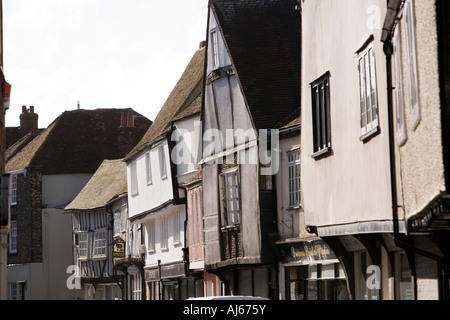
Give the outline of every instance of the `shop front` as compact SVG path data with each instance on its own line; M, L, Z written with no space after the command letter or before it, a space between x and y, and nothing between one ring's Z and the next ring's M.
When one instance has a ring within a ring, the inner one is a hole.
M198 282L194 278L186 276L184 262L177 262L179 263L164 264L160 264L151 268L145 268L145 280L147 287L148 299L153 300L183 300L191 296L195 296L198 291L203 288L202 285L203 281Z
M348 300L347 284L344 271L337 258L331 249L323 240L317 238L312 240L292 241L283 241L277 242L281 257L281 262L280 275L285 278L280 280L280 298L288 300Z

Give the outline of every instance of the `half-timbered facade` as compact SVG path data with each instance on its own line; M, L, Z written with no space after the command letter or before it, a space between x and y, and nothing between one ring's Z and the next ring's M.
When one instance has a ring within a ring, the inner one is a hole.
M71 214L73 229L73 246L74 262L82 287L78 298L89 300L116 300L125 298L125 273L114 268L114 260L116 252L114 245L120 238L123 251L125 243L121 236L115 236L114 210L127 210L126 202L116 201L111 202L114 198L119 197L126 192L126 164L120 159L118 160L105 160L76 198L65 208L65 212ZM121 212L124 216L126 216L126 212Z
M275 202L275 197L272 173L276 171L276 163L266 159L260 162L259 151L268 146L267 140L272 141L269 129L276 129L276 124L299 108L300 99L299 87L300 75L300 26L299 16L295 9L296 1L210 1L207 32L207 47L204 103L202 116L203 128L203 150L202 169L204 218L205 270L220 277L223 285L222 294L242 294L275 297L277 291L273 240L277 237Z

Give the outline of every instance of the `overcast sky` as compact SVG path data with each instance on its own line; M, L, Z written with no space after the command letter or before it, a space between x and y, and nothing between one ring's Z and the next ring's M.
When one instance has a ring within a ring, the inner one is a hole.
M64 111L76 109L79 100L82 109L109 108L132 108L153 121L201 42L205 40L207 17L207 0L3 0L4 68L6 79L12 86L10 108L6 113L6 126L18 126L22 105L34 105L39 117L39 128L45 128Z

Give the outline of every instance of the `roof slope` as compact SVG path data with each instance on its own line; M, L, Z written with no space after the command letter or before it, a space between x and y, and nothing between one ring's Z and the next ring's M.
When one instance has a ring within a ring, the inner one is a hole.
M128 108L126 109L104 109L86 110L80 109L72 111L67 111L62 114L45 130L19 150L15 150L15 154L6 163L6 172L23 169L30 165L42 166L43 174L88 173L94 173L104 159L116 159L121 158L135 146L148 129L152 122L148 119ZM134 127L121 127L122 113L132 112L134 116ZM130 145L124 149L124 144Z
M110 200L127 192L127 174L126 163L122 161L122 159L116 160L105 160L77 196L64 210L86 210L100 208L106 206Z
M201 97L203 81L205 49L205 47L201 47L194 54L179 80L156 117L152 125L141 140L136 146L125 158L125 160L129 159L149 144L157 139L170 130L171 124L182 112L186 110L184 117L199 111L201 104Z
M274 128L279 120L287 117L300 106L300 14L295 8L298 4L297 0L211 0L210 2L216 15L247 101L255 127L259 129Z

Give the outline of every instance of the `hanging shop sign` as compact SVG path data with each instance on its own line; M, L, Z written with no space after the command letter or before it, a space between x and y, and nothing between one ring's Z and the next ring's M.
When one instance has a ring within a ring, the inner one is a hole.
M129 265L127 269L127 273L130 275L134 275L138 274L140 270L139 269L136 265Z
M145 271L145 280L146 282L155 281L159 281L160 279L160 274L159 267L155 267L157 268L147 269Z
M315 261L324 260L337 259L336 255L333 252L329 246L322 240L312 240L310 241L289 242L279 243L278 244L283 263L304 262L311 262Z
M113 257L116 258L124 258L125 256L125 242L122 238L118 237L115 237L113 240Z

